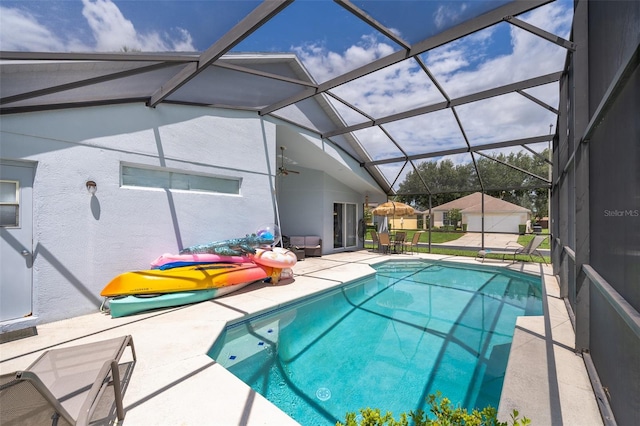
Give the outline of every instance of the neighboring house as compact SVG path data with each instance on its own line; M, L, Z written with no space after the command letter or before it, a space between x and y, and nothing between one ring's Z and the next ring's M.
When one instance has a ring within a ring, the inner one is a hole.
M423 212L416 210L415 215L402 216L390 217L388 218L390 227L393 229L419 229L418 222L419 216L421 217L423 216ZM426 226L422 226L423 229L426 229ZM427 216L428 218L428 211Z
M389 229L396 230L407 229L409 230L418 229L419 219L425 219L428 217L428 211L423 212L416 210L413 215L407 215L385 216L372 216L371 223L376 229L380 229L381 224L386 221L386 225ZM373 210L379 203L369 203L369 209ZM423 213L426 213L427 215L423 218ZM426 230L426 227L422 228Z
M484 231L498 233L519 233L519 225L525 225L527 220L531 219L532 213L530 210L518 205L484 194ZM482 195L479 191L472 194L458 199L432 208L433 216L433 225L437 227L449 225L448 214L451 209L458 209L461 211L462 219L462 224L467 224L467 231L472 232L482 232Z

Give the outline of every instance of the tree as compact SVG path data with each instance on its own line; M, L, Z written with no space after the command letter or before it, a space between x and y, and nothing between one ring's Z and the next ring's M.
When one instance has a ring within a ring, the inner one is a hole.
M431 162L427 161L420 163L416 166L417 171L412 171L408 173L404 181L399 185L398 196L399 201L416 206L423 211L429 208L429 190L432 194L432 205L436 206L456 199L468 194L470 190L474 191L481 189L472 164L464 164L456 165L449 159L438 162Z
M505 154L501 153L494 157L497 161L484 157L478 159L477 163L487 194L521 206L530 209L536 218L546 216L548 209L548 188L545 182L535 177L500 163L506 163L542 178L548 178L549 165L539 156L529 155L523 152ZM548 150L546 148L540 155L548 159ZM526 187L535 189L513 189L501 190L501 188L516 188L519 187Z
M455 208L448 210L448 218L450 225L454 226L454 231L458 225L462 218L461 210L456 208Z
M548 209L548 185L542 180L514 168L521 169L547 180L549 165L543 160L549 156L546 148L540 155L530 155L523 151L496 155L494 159L476 155L476 164L482 183L482 187L473 163L455 164L449 159L438 161L425 161L416 165L416 170L409 172L404 181L399 185L398 200L416 206L423 211L429 208L429 192L431 192L432 206L440 205L485 188L486 194L530 209L536 218L546 216Z

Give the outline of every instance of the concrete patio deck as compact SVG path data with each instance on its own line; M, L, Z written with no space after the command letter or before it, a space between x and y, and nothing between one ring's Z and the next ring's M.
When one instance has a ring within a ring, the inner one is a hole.
M133 336L138 360L124 396L126 416L122 423L129 425L275 425L282 426L299 424L255 392L205 354L229 321L236 320L246 315L266 311L297 299L373 273L371 265L387 259L413 258L420 257L478 264L474 259L429 255L397 255L385 256L363 250L305 259L294 266L294 280L276 285L254 284L227 296L198 304L116 319L100 313L37 326L37 335L0 344L0 374L25 368L46 349L74 345L129 334ZM516 408L536 425L603 425L583 360L573 349L573 332L563 300L558 298L559 290L550 268L543 265L484 261L485 263L543 275L546 289L544 317L523 317L518 320L505 380L499 414L503 422L507 420L512 408Z

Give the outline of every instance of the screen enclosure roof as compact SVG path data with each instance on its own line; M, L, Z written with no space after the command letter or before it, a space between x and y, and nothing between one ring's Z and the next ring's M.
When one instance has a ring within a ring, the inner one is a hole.
M151 52L125 47L118 52L90 51L0 51L0 114L7 114L86 106L141 102L152 108L168 103L243 110L298 127L361 165L388 195L409 191L400 187L409 172L418 177L419 185L410 190L427 195L445 192L550 187L550 176L511 161L522 154L550 165L547 153L557 119L560 79L568 52L576 48L568 39L573 11L570 4L544 0L522 1L324 1L272 1L204 2L212 7L224 3L226 15L216 18L206 47L198 52ZM297 146L287 148L286 161L299 167L328 170L329 164ZM426 168L444 163L469 169L469 179L443 182L432 178ZM300 18L321 29L326 45L310 44L301 30ZM273 33L286 41L289 50L274 52L266 47ZM483 168L487 160L499 165L504 174ZM193 25L206 23L209 17L201 15ZM334 47L332 38L339 37L343 47Z

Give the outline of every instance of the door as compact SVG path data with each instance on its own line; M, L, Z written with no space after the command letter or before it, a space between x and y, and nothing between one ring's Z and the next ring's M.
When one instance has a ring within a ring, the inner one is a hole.
M356 204L350 203L334 203L333 215L334 219L334 248L338 248L355 247L357 244L357 211Z
M32 266L33 262L32 251L32 191L34 171L34 167L17 165L13 163L1 163L0 168L0 232L1 236L0 247L0 321L6 321L32 315Z

